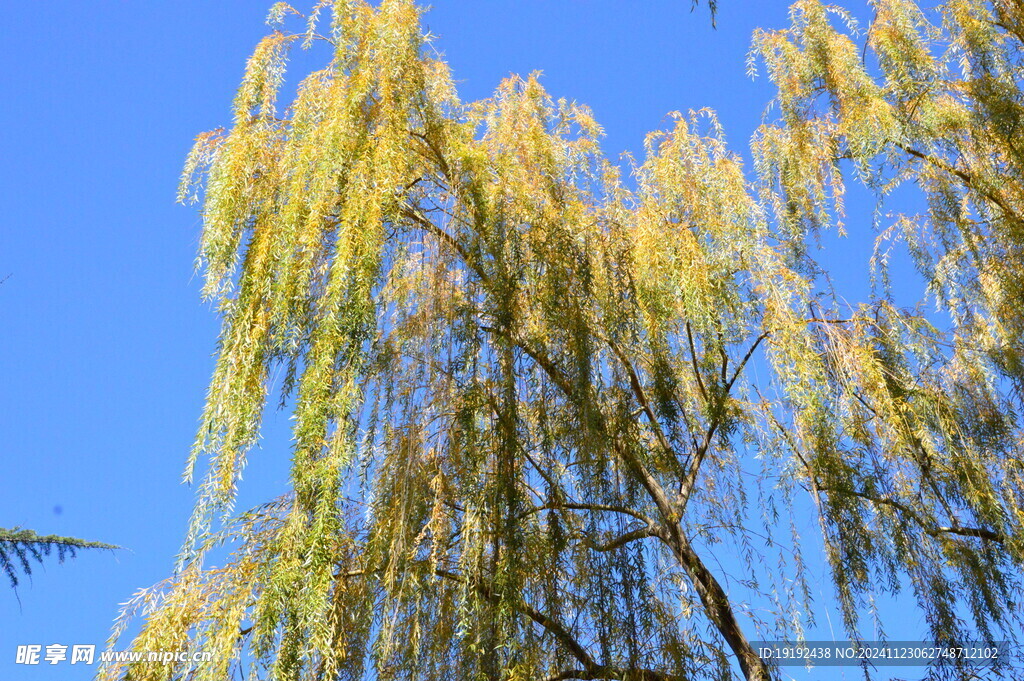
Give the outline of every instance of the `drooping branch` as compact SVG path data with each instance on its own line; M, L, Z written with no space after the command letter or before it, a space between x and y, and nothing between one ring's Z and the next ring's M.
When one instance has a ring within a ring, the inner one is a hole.
M907 505L894 499L869 493L865 491L831 486L820 486L816 488L822 492L845 495L860 498L878 505L885 505L900 511L906 518L912 521L917 525L929 536L936 537L946 534L951 534L982 539L996 542L1001 544L1005 542L1004 536L1000 533L986 528L962 527L957 525L947 526L941 526L927 521Z
M512 607L520 612L552 634L587 670L594 670L599 667L580 642L562 624L552 617L541 612L521 600L518 599L511 603ZM478 579L467 579L457 573L439 568L434 572L439 576L448 580L472 586L478 593L490 601L496 603L501 602L501 595L494 592L489 585Z
M960 169L933 155L925 153L899 142L892 142L895 146L911 156L924 161L944 171L953 175L963 182L966 187L975 191L988 200L999 207L1007 215L1016 218L1018 214L1009 207L1003 199L988 189L979 186L972 174L967 171Z
M668 440L651 406L645 391L635 369L632 364L615 342L609 338L607 343L626 371L628 375L631 389L646 417L660 444L666 453L674 454L674 450Z

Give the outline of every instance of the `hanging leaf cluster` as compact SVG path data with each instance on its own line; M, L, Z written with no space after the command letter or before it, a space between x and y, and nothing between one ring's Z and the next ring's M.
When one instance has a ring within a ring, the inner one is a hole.
M201 270L223 321L215 370L186 478L198 474L199 498L178 568L167 582L137 593L114 631L115 641L134 612L145 616L133 650L207 650L213 660L196 666L109 663L100 678L221 680L241 665L268 679L684 679L777 678L750 640L800 637L814 610L796 519L814 513L849 636L856 637L877 593L914 600L936 640L1005 636L1018 625L1024 489L1021 466L1022 296L1021 48L1024 13L1010 1L953 0L928 11L909 0L878 0L865 36L841 10L802 0L793 5L791 29L756 34L754 52L778 87L777 105L754 139L754 180L727 146L712 111L673 115L671 126L646 138L646 158L627 177L600 154L601 129L584 106L548 96L536 76L507 78L486 101L463 103L409 0L318 2L307 16L283 2L271 10L272 32L255 48L236 98L231 128L201 135L187 161L181 199L202 198ZM884 258L875 259L879 287L859 305L844 304L814 259L820 233L840 227L845 174L889 196L900 185L915 185L927 201L920 215L899 215L878 239L903 238L948 322L896 304ZM289 493L249 511L234 510L236 490L269 402L282 404L294 419ZM328 66L303 78L291 105L277 107L289 53L298 46L331 50ZM222 566L209 565L224 542L231 547ZM728 573L714 558L733 555Z

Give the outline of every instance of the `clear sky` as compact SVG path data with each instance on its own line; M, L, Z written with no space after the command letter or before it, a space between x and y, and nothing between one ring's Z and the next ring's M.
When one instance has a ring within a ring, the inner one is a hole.
M217 325L212 309L200 303L193 267L199 227L196 209L173 203L181 165L195 133L229 123L229 106L246 58L262 34L270 0L53 0L5 3L0 34L0 146L7 161L0 165L0 185L5 193L0 229L0 301L0 524L104 541L128 547L116 553L89 551L62 566L50 560L14 591L0 583L0 679L88 679L96 667L77 664L15 666L15 647L26 644L94 644L101 649L118 608L135 590L168 577L191 510L194 491L178 483L211 372ZM756 26L782 28L788 23L786 0L721 0L717 31L712 29L705 6L691 14L689 0L454 0L438 3L425 19L454 70L464 100L485 97L504 75L542 70L549 93L589 104L607 131L607 152L640 151L644 134L665 124L667 112L709 106L718 111L731 146L742 152L773 90L766 79L749 80L744 64L751 33ZM270 415L267 442L251 459L239 507L268 498L286 483L286 414ZM853 236L841 255L862 272L869 254L868 238ZM917 615L900 615L888 633L915 639L922 633ZM798 675L802 679L858 678L855 670Z

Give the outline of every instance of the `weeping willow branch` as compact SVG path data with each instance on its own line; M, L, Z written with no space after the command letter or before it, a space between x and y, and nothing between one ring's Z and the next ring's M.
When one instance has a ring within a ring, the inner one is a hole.
M586 669L595 669L599 667L586 650L569 632L561 623L524 602L514 602L513 607L538 624L553 635ZM468 583L483 596L489 600L496 603L504 602L501 595L494 593L490 587L479 579L467 579L451 571L439 569L434 572L439 576L458 583Z
M1006 215L1017 217L1017 213L1009 207L1005 201L989 189L978 186L977 180L967 171L955 167L940 158L925 153L898 142L892 142L895 146L911 156L924 161L960 179L966 187L977 192L986 199L1000 208Z
M1008 3L960 0L942 3L937 22L913 0L878 0L867 39L843 31L843 11L815 0L796 0L789 29L757 32L752 57L766 65L779 99L752 141L753 167L729 149L712 111L681 113L649 137L628 183L601 151L601 129L585 106L550 97L536 76L507 78L485 101L462 102L411 1L317 3L303 30L287 33L288 6L275 4L271 33L255 49L234 102L231 127L200 135L186 163L181 197L203 199L202 290L223 316L217 361L190 463L208 468L185 547L187 570L132 602L146 620L132 648L209 650L215 660L201 670L105 666L101 681L162 681L166 673L217 681L233 674L232 660L249 660L276 678L529 679L703 680L739 673L749 681L773 679L749 639L799 634L797 624L819 607L805 588L809 562L826 560L847 633L856 636L869 594L912 599L933 637L968 639L1021 624L1015 594L1024 579L1024 485L1018 459L1024 409L1024 277L1014 265L1024 254L1020 219L1006 209L1024 203L1024 161L1016 148L1022 110L1016 40L990 21L1017 26ZM866 262L877 282L863 300L849 303L818 257L844 214L841 158L848 158L882 201L903 201L900 183L924 199L884 234L899 234L928 285L920 294L951 316L947 325L918 308L897 306L885 257ZM229 517L248 457L286 454L257 446L274 375L287 371L279 401L293 422L290 502L266 512ZM332 37L330 61L303 79L281 112L276 102L297 35ZM775 539L814 514L827 547L824 557L804 556L802 541ZM713 565L733 551L742 589L727 593ZM227 565L204 569L204 554L220 537L235 542ZM714 526L716 542L705 556L690 541ZM915 533L980 540L907 542ZM762 516L770 540L752 541L754 516Z
M1004 536L997 532L984 528L962 527L957 525L949 526L941 526L927 521L906 504L891 498L868 493L860 490L840 488L831 486L818 485L817 489L822 492L857 497L879 505L888 506L897 510L906 518L922 528L928 536L937 537L944 534L951 534L982 539L996 542L1002 544L1005 540Z

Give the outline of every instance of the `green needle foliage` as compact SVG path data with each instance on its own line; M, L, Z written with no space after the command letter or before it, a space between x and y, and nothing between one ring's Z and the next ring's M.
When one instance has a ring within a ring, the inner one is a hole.
M749 641L800 637L814 613L804 551L823 551L848 635L857 638L879 595L915 604L935 640L1011 637L1018 626L1024 525L1020 408L1023 400L1024 172L1021 142L1023 15L1019 2L954 0L928 8L907 0L876 0L868 29L814 0L794 4L791 29L756 34L751 63L762 61L779 90L775 105L753 142L754 179L726 147L712 112L675 115L669 129L651 134L628 185L598 149L601 130L584 106L550 98L534 76L508 78L488 100L464 104L420 27L420 10L409 0L319 2L308 16L278 2L235 97L233 126L200 136L187 162L181 199L202 197L204 293L224 319L217 364L186 478L207 462L188 539L175 575L129 602L114 639L136 611L145 617L134 650L209 650L214 660L199 666L109 664L100 678L225 680L237 664L271 679L614 679L629 680L777 678ZM880 217L873 294L853 305L844 302L815 258L825 230L841 230L845 180L874 188L883 206L917 193L922 213ZM294 418L290 493L244 513L233 511L236 487L272 395ZM885 253L905 241L924 279L922 298L943 315L897 306ZM290 48L322 44L332 51L326 67L304 77L287 109L275 107ZM210 567L209 552L224 541L233 548L222 567ZM817 518L820 539L797 535L804 518Z
M0 528L0 570L9 578L12 588L16 588L19 582L19 573L31 575L33 561L39 563L56 551L58 562L63 563L66 558L74 558L79 549L116 549L120 547L104 543L54 535L39 535L34 531L16 527L11 529Z

